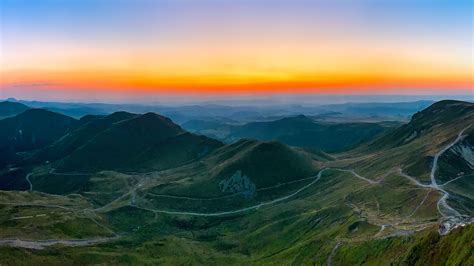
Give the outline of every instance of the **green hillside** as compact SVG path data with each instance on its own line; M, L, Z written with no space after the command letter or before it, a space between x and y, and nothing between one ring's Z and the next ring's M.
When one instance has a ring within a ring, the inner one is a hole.
M458 133L469 126L474 124L474 104L466 102L448 100L437 102L426 109L414 115L410 122L380 137L374 141L355 150L348 153L347 156L359 156L362 154L373 154L372 158L364 163L357 166L359 168L368 173L376 173L390 166L399 166L403 168L405 172L422 180L428 181L431 167L434 155L445 146L457 138Z
M42 148L52 143L67 133L71 131L78 125L78 121L72 118L42 109L28 109L18 115L0 120L0 169L5 166L14 163L18 163L24 156L20 153ZM8 106L11 104L9 102L5 102Z
M17 151L26 151L41 148L50 144L72 130L77 126L78 121L72 118L49 111L42 109L29 109L24 112L16 116L0 120L0 149L4 149L10 147Z
M158 170L177 166L197 158L222 145L220 142L200 136L190 134L186 132L167 118L153 113L149 113L112 123L106 123L102 120L95 120L85 125L88 131L92 123L92 127L100 127L92 130L95 134L92 138L86 131L81 131L87 141L58 163L57 170L61 172L75 171L80 172L93 172L101 170L141 171ZM119 116L121 119L124 114L116 114L107 117L108 121Z
M51 145L43 149L36 154L35 159L42 161L55 161L69 155L77 149L85 144L102 132L106 130L114 124L124 120L130 119L135 117L138 115L125 112L117 112L107 116L96 116L90 115L82 117L79 121L80 126L73 130Z
M464 120L472 119L474 111L474 103L446 100L435 103L422 111L415 113L408 124L402 126L386 135L383 136L370 144L370 147L374 149L379 148L391 148L406 144L419 138L421 138L444 124L460 123Z
M239 194L251 198L258 195L255 190L265 188L314 176L317 172L318 167L311 158L311 155L303 151L299 151L277 142L264 142L252 140L242 140L236 143L219 148L198 162L173 172L170 176L177 179L184 177L191 182L171 182L167 185L154 187L152 192L160 194L184 195L198 197L217 197L232 194Z
M409 123L391 131L387 131L375 140L348 152L328 154L316 149L295 148L276 141L242 140L226 145L205 137L188 133L164 117L155 114L135 115L119 113L108 116L89 116L79 121L79 127L43 150L66 155L59 160L48 163L34 163L18 169L2 169L0 181L20 189L29 188L33 191L0 191L0 264L14 264L20 255L24 264L102 264L135 265L174 264L323 265L473 265L472 241L474 235L472 189L473 128L474 114L470 103L442 101L415 115ZM435 186L429 177L434 168ZM405 139L400 141L394 133Z
M241 141L218 150L205 162L209 164L218 166L213 169L216 178L221 179L239 171L255 180L257 187L262 187L276 184L280 182L287 182L292 180L310 176L315 173L316 168L309 156L305 154L280 143L275 141L267 142L263 142L251 140L241 140Z

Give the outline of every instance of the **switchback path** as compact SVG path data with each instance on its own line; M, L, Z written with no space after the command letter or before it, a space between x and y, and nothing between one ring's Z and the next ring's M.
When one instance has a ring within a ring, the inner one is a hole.
M32 191L33 189L33 185L30 179L30 178L32 174L33 173L28 173L25 178L29 185L29 191Z
M461 175L444 183L437 186L445 186L453 182L458 180L459 179L469 176L472 176L472 174L467 174L469 175Z
M406 218L411 218L419 209L425 202L428 198L429 195L432 190L429 190L422 200L415 208Z
M465 137L463 133L473 125L470 125L465 128L459 132L455 140L447 145L438 152L434 157L433 164L431 168L430 175L431 184L424 184L419 181L415 178L403 172L402 168L398 168L398 174L408 179L414 183L418 186L423 188L427 188L437 190L443 194L437 203L437 209L441 216L445 217L462 217L462 215L455 209L448 205L447 200L451 194L442 188L442 186L446 185L464 176L458 177L443 184L438 185L436 179L436 169L437 171L439 157L441 156ZM426 201L427 195L416 208L415 211L417 211L422 204ZM443 207L445 210L444 212L442 209Z
M465 137L463 133L473 125L470 125L465 128L459 132L457 137L454 141L450 143L438 152L434 157L433 163L430 174L431 183L431 187L443 193L443 196L439 200L437 204L437 208L440 214L444 217L454 216L455 217L461 217L463 216L446 202L450 195L447 191L440 187L437 183L435 175L437 170L439 157L445 153L448 150L455 145ZM447 214L440 208L443 207L447 210Z
M0 205L22 206L25 207L36 207L53 208L57 208L69 211L77 211L79 210L75 209L60 205L49 204L31 203L24 203L6 202L0 202Z
M355 177L364 181L371 185L375 185L381 183L383 177L375 181L362 176L357 173L353 170L337 168L323 168L317 175L305 179L315 179L291 194L267 202L263 202L253 206L230 211L210 213L172 211L153 209L139 206L129 203L130 206L156 213L162 213L176 215L185 215L209 217L218 216L231 215L258 209L262 207L278 203L284 201L293 197L305 190L321 179L323 173L328 170L332 170L350 173ZM70 246L72 247L93 245L114 240L120 237L109 229L116 236L110 237L86 239L59 240L55 239L49 240L32 240L10 239L0 239L0 245L8 245L18 247L33 249L42 249L49 246L58 245ZM456 139L441 150L435 155L430 175L431 184L427 185L421 183L414 178L403 173L401 169L397 169L400 175L407 178L419 186L425 188L432 188L444 193L438 202L438 210L443 217L448 217L449 215L442 212L440 205L456 216L461 216L461 214L448 205L446 201L450 194L440 187L436 181L435 175L438 165L439 157L465 137L462 135L471 125L460 131ZM132 194L143 184L140 183L128 192L118 198L109 204L96 209L85 210L93 213L101 211ZM74 210L63 206L54 205L30 204L4 203L0 204L23 206L39 206L53 208L60 208L68 210ZM332 265L332 259L341 243L339 241L332 251L327 261L327 265ZM86 173L55 173L53 168L49 174L86 175ZM33 186L30 180L31 172L25 177L30 185L30 190L32 190ZM424 203L429 193L428 193L413 213ZM100 225L92 216L88 217ZM279 184L275 186L281 186L287 184ZM388 174L394 170L390 170Z
M438 187L436 180L435 175L438 165L438 160L441 155L455 145L461 140L465 137L463 134L466 130L472 126L473 125L470 125L465 128L459 132L457 138L442 149L434 156L433 164L432 166L430 175L432 186L436 188Z
M424 188L435 188L430 184L424 184L419 181L415 178L403 172L404 171L400 168L398 168L398 173L399 175L408 179L414 183L418 186Z
M325 168L321 170L316 176L310 178L314 178L314 180L291 194L275 199L271 201L259 203L259 204L235 210L229 211L210 213L192 212L178 211L162 210L143 207L134 205L130 205L130 206L149 211L156 213L162 213L176 215L181 215L198 216L207 217L222 216L236 214L249 211L258 209L262 207L274 204L286 200L295 196L301 192L305 190L317 182L321 178L323 173L328 170L333 170L351 173L356 177L369 183L370 184L378 184L381 180L375 181L371 180L361 176L352 170L341 169L337 168Z
M209 201L218 200L240 196L244 194L241 192L223 196L215 197L202 198L198 197L190 197L174 195L162 194L156 194L154 193L148 192L145 194L155 197L169 198L178 199L188 200L199 201ZM288 185L300 182L309 180L315 178L314 175L313 177L309 177L295 180L287 182L277 184L277 185L261 188L254 190L257 191L255 192L268 190Z
M346 172L350 173L356 177L369 183L370 184L376 184L380 183L380 180L375 181L364 177L358 174L353 170L342 169L338 168L327 168L325 169L330 169L339 171Z
M175 211L161 210L142 207L136 206L134 205L132 206L141 209L150 211L156 213L162 213L176 215L181 215L200 216L207 217L220 216L236 214L252 210L258 209L261 207L274 204L288 199L298 194L302 191L306 189L315 183L320 179L322 174L326 169L322 169L318 174L314 180L310 183L304 186L291 194L271 201L265 202L252 206L231 211L218 212L212 213L188 212Z
M337 242L333 249L332 250L327 260L327 266L332 266L332 262L334 257L336 253L338 248L340 247L341 243L342 242Z

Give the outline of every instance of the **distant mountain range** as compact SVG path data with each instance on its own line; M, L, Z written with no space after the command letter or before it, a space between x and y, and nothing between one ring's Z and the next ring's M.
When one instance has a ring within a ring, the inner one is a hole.
M397 265L472 265L474 258L470 246L474 233L474 196L472 192L474 169L474 104L460 101L439 101L414 114L408 122L331 122L318 120L318 115L293 115L250 122L220 117L189 120L181 127L166 116L154 113L139 114L122 111L105 114L88 114L78 119L44 109L33 108L19 109L0 121L0 263L11 262L9 254L21 255L27 265L45 261L60 264L65 262L135 264L190 264L206 262L218 264L326 264L332 262L339 265L391 263ZM229 144L209 137L212 130ZM183 128L191 128L208 136L188 132ZM325 118L343 113L322 113ZM37 252L31 248L45 248Z
M29 101L25 101L13 99L9 99L10 102L20 103L32 108L42 108L77 118L90 114L101 115L105 115L120 111L125 111L133 113L142 113L152 112L159 113L168 117L180 124L187 122L194 119L208 120L219 119L229 119L242 122L267 121L302 114L310 116L319 116L319 119L359 121L405 120L414 113L423 109L433 103L433 101L421 101L386 103L381 102L365 103L353 103L318 105L307 105L288 104L284 105L272 104L265 105L257 104L226 105L224 104L196 104L172 106L163 105L139 104L70 103Z
M29 107L23 104L15 102L3 101L4 102L0 102L0 119L9 117L17 115L23 112L28 109L29 109Z
M217 121L193 120L183 124L183 127L193 132L203 134L220 139L226 142L232 142L244 138L252 138L262 140L277 140L289 145L294 146L319 149L328 152L340 151L349 149L368 141L381 134L401 124L395 122L361 123L338 123L318 122L304 115L298 116L284 118L272 121L260 122L253 122L241 125L235 125Z

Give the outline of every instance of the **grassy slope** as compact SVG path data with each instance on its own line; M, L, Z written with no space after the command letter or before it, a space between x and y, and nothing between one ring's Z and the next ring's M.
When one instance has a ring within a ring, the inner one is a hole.
M42 161L48 160L51 161L55 161L69 155L77 149L84 145L96 136L107 129L114 124L124 120L127 120L136 117L137 115L124 112L117 112L105 117L90 116L86 116L80 119L81 126L60 139L53 144L38 152L36 158Z
M67 171L90 172L101 170L143 171L156 170L174 167L197 158L203 154L220 146L220 142L187 133L167 118L151 113L143 115L115 123L99 133L60 162L58 166L58 171Z
M348 165L359 170L359 172L374 176L381 175L389 169L393 167L402 167L405 172L416 177L420 180L428 182L433 156L440 150L453 141L461 130L474 123L474 104L465 102L453 101L441 101L434 104L428 108L414 115L411 122L383 136L372 142L344 155L338 158L351 158L362 157L355 163ZM370 154L366 159L362 158Z
M15 164L22 160L24 154L19 154L19 152L29 151L45 147L69 132L77 126L78 121L72 118L42 109L28 109L18 115L0 120L0 168L10 164Z
M71 239L77 239L94 237L109 236L110 234L91 220L83 213L79 210L92 207L90 203L77 195L73 195L69 197L57 197L39 193L13 192L0 192L0 197L2 200L0 207L0 238L39 239L52 239L56 238ZM62 206L65 208L57 208L52 206Z
M342 243L333 258L334 265L360 264L378 265L393 264L406 264L425 263L442 265L449 262L470 265L474 259L469 246L474 233L473 226L458 230L447 236L440 238L433 227L409 236L390 237L385 239L372 239L380 229L373 218L355 211L347 205L347 197L356 187L359 194L366 190L368 196L373 188L362 181L345 174L333 171L322 177L321 182L292 200L245 214L236 216L205 218L159 214L128 207L111 210L107 213L107 225L117 232L126 234L121 240L92 247L64 248L57 247L41 251L28 252L24 250L5 247L0 247L0 262L5 263L14 263L16 258L23 257L25 263L77 263L82 264L101 263L126 264L130 263L195 264L205 264L241 263L261 265L315 264L320 265L325 264L336 242ZM391 202L380 202L381 206Z
M73 129L77 124L77 120L69 117L42 109L29 109L24 112L16 116L0 120L0 150L10 146L16 151L24 151L41 148L52 143Z
M389 265L390 262L396 265L472 265L474 262L474 256L472 252L472 239L474 236L474 226L470 225L464 228L460 228L454 231L449 236L441 237L434 229L423 231L412 236L399 237L370 241L363 243L355 243L343 245L340 247L333 260L335 265Z
M260 182L258 187L273 185L288 180L296 171L315 171L322 166L351 167L362 172L369 178L376 179L398 164L415 163L420 154L434 154L439 148L453 140L457 133L472 120L452 118L449 125L434 124L412 141L391 148L386 152L374 147L371 156L348 160L306 163L312 155L272 142L243 141L216 150L201 161L175 169L148 175L126 175L113 172L103 172L92 176L87 184L88 193L82 193L81 199L87 199L87 203L97 207L112 202L122 195L126 196L101 212L103 222L115 231L125 235L121 240L92 247L70 248L54 248L33 252L0 246L0 263L15 263L15 258L24 257L26 263L71 263L88 264L92 263L141 264L266 264L270 265L305 264L325 265L332 252L334 265L362 264L375 265L399 264L403 265L446 264L472 265L474 261L472 251L473 225L459 229L446 236L440 237L436 231L436 204L439 194L433 190L417 187L395 172L384 177L383 183L371 185L348 173L331 170L327 171L317 183L288 200L241 214L222 217L198 217L155 213L129 206L131 197L130 188L136 187L136 205L150 208L180 210L215 211L219 208L245 206L256 202L248 201L203 201L198 204L187 201L154 198L147 193L179 194L184 196L205 197L223 195L217 189L216 182L236 170L247 170L251 178ZM277 187L257 197L257 201L270 199L279 195L286 195L308 183L298 183L293 186ZM426 227L424 230L405 236L390 236ZM279 175L284 164L296 167ZM258 159L266 158L263 164L253 164L252 156ZM388 223L393 225L380 232L381 226ZM0 195L2 200L11 198L9 193ZM11 215L7 213L0 221L7 221ZM65 199L63 197L51 197L49 201ZM333 252L336 243L340 243L340 247ZM296 152L297 156L285 157Z
M316 173L317 168L310 158L309 154L294 149L277 142L263 142L251 140L243 140L234 144L226 146L216 150L201 161L188 167L182 169L176 173L176 178L182 181L164 186L160 186L153 189L153 193L166 193L176 195L185 195L199 197L212 197L226 195L220 191L218 183L222 180L228 178L238 171L249 177L258 189L276 185L280 183L311 177Z

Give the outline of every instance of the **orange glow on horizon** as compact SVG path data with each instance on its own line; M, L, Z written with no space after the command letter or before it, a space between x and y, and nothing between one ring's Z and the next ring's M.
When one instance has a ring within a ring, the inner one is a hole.
M271 6L262 1L137 1L78 1L72 0L38 4L34 1L8 1L3 5L0 29L0 97L54 97L59 94L66 100L70 94L71 99L137 97L158 94L180 95L185 98L187 94L206 95L301 93L347 94L438 93L449 95L455 91L473 94L474 76L471 1L404 1L394 0L372 1L279 1Z
M32 87L38 90L44 90L121 92L133 92L149 94L183 94L188 93L211 94L276 93L328 93L333 94L348 93L391 93L395 92L410 93L411 89L424 90L464 90L469 94L474 86L472 74L437 73L436 78L422 73L416 73L409 75L402 73L356 73L336 73L298 74L253 75L235 75L223 74L187 76L162 76L153 73L141 72L92 70L74 71L43 71L10 71L3 74L0 84L0 88L14 87L18 89Z

